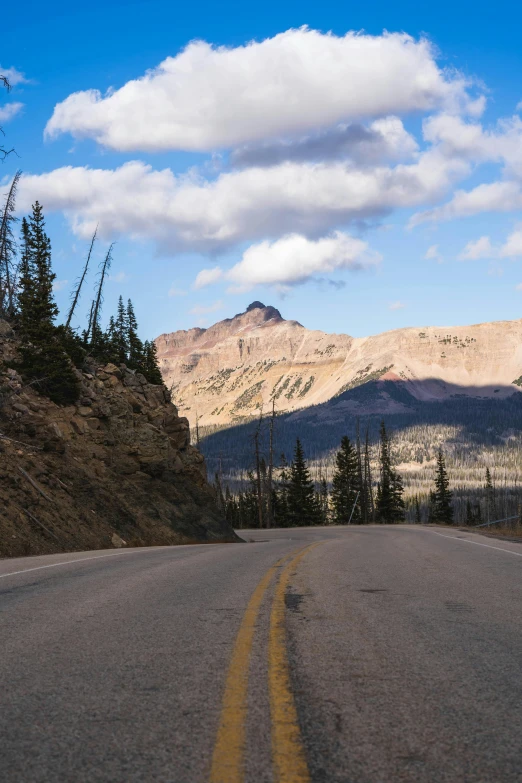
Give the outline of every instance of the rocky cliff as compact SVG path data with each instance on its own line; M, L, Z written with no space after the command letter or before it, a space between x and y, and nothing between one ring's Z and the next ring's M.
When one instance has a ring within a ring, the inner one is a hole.
M522 320L496 322L460 327L425 327L400 329L369 337L360 338L308 330L295 321L284 320L276 309L255 301L245 312L208 328L162 334L156 341L162 373L179 407L194 426L197 417L201 425L229 425L257 414L262 406L267 413L274 398L278 412L291 411L327 402L350 390L377 380L400 382L414 399L430 402L440 401L461 395L478 398L504 398L520 391L522 383ZM356 414L400 412L401 404L388 395L383 395L374 411L375 402L346 401Z
M22 382L15 369L17 342L10 326L0 320L0 556L12 556L69 550L90 549L129 545L151 545L238 540L216 507L212 490L207 482L203 456L190 444L188 420L179 415L164 387L148 384L144 377L122 366L88 366L85 372L77 371L81 385L81 398L76 406L58 406Z

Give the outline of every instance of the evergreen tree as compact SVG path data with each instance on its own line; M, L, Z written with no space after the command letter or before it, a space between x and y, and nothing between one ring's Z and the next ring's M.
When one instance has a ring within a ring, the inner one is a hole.
M390 445L384 421L382 421L380 427L380 480L377 489L376 510L378 521L386 524L403 522L405 517L402 480L398 472L392 468L391 461Z
M24 220L22 224L22 269L25 274L20 281L21 290L19 298L20 309L19 330L21 336L29 342L38 342L42 330L48 330L53 326L58 310L53 297L52 288L55 276L51 269L51 248L50 241L45 232L45 224L41 206L37 201L33 207L33 212L28 222Z
M418 496L416 494L415 499L415 514L414 521L415 519L415 524L422 524L421 514L419 500Z
M138 326L131 300L129 299L127 304L126 315L126 332L128 347L128 366L132 369L142 372L145 363L144 346L138 335Z
M290 469L290 477L288 491L288 517L290 526L311 525L317 525L321 523L320 510L316 500L314 486L305 460L301 442L297 439L292 463Z
M55 402L66 404L74 402L79 395L79 383L70 360L63 347L60 337L60 333L54 323L58 310L54 301L52 287L55 276L51 268L51 248L49 239L45 232L45 224L41 205L36 201L30 220L22 222L22 250L18 321L18 330L21 340L20 354L21 358L20 368L22 375Z
M117 313L115 321L114 336L117 359L117 364L125 364L128 362L129 352L129 344L126 313L122 295L120 295L118 302Z
M145 341L144 346L144 366L143 373L148 381L153 384L159 385L163 385L163 379L159 365L157 355L157 349L154 341Z
M26 218L23 216L21 225L20 248L21 255L20 259L17 303L18 307L17 319L19 330L23 330L22 323L22 313L28 312L35 294L36 286L36 272L34 262L29 249L29 224Z
M361 486L357 454L348 437L344 436L341 441L341 446L336 456L336 466L332 481L332 488L331 497L333 513L333 523L340 525L344 525L350 522L355 523L359 522L361 514L360 499Z
M437 464L436 473L434 481L435 485L435 489L433 492L433 500L432 521L439 524L453 524L453 518L452 493L449 489L449 481L446 469L444 456L440 448L437 457Z

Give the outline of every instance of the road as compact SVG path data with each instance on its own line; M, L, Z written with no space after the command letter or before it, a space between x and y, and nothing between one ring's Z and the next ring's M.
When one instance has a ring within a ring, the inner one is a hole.
M522 782L522 545L439 527L342 527L241 532L249 543L89 552L0 561L0 780L4 783L46 782L277 783L439 783Z

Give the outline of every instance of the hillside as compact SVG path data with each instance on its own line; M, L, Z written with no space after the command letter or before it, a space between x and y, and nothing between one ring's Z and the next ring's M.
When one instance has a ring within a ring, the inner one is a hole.
M81 385L81 395L77 405L61 406L38 394L33 386L24 384L16 369L17 340L9 324L0 320L0 556L16 556L68 550L92 549L128 545L161 545L192 542L238 540L217 509L213 493L207 482L204 458L190 443L189 422L179 414L164 386L149 384L143 376L121 365L98 366L91 361L83 371L75 370Z
M358 338L309 330L297 322L283 319L278 310L255 301L246 311L209 328L162 334L156 341L162 374L181 411L194 426L197 417L200 425L233 425L269 409L274 398L278 413L324 404L351 390L379 380L398 383L407 396L390 393L382 386L381 393L344 398L344 406L324 409L321 414L329 419L349 412L356 415L405 413L411 401L438 402L465 397L500 399L519 393L522 382L522 319L456 327L425 327L400 329L369 337Z

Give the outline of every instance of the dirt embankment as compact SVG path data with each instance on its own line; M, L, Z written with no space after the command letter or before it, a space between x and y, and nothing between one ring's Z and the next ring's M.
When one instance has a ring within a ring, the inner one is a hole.
M189 443L189 421L180 417L164 387L149 384L143 376L124 367L90 365L87 372L78 372L81 383L81 396L76 406L58 406L24 383L14 368L17 343L9 324L0 321L0 556L15 556L129 545L163 545L194 542L210 542L238 540L216 507L213 493L207 481L203 456Z

